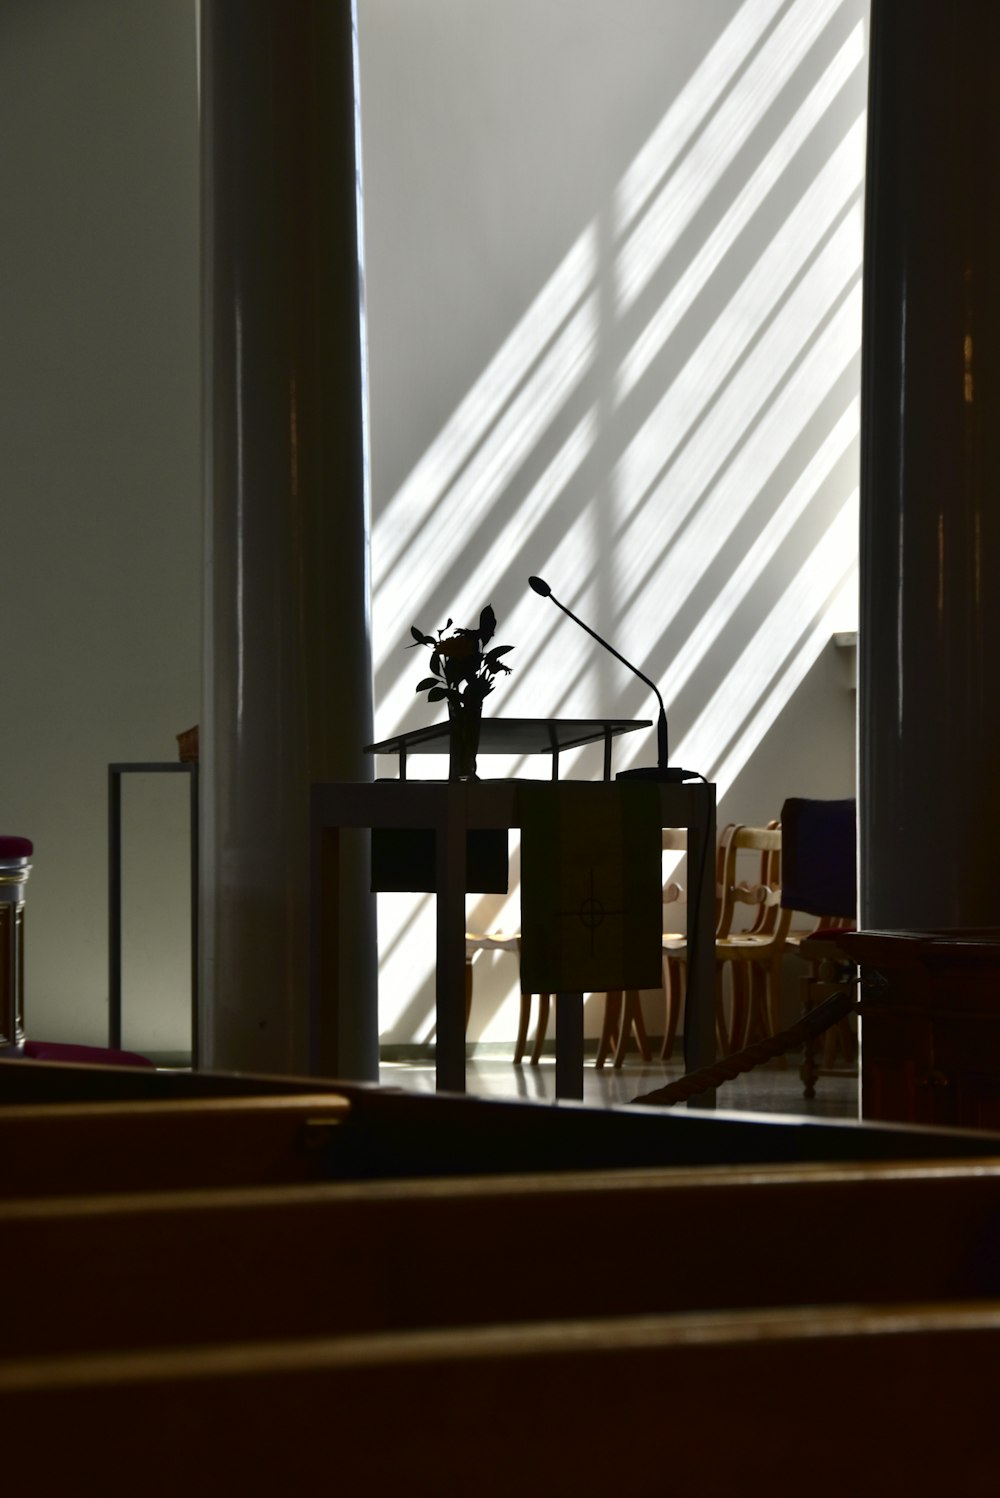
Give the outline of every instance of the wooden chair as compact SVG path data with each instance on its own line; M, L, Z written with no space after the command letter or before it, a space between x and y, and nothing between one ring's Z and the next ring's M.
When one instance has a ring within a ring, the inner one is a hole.
M630 1039L634 1034L643 1062L653 1059L643 1019L639 990L629 989L622 991L610 991L606 994L602 1029L595 1065L600 1069L613 1049L615 1069L623 1064ZM665 1035L660 1059L666 1059L671 1053L684 994L686 971L686 935L675 931L663 930L663 985L665 1000ZM684 852L687 848L687 829L662 829L662 848L663 852ZM663 885L663 907L672 907L686 898L683 887L671 879ZM673 948L683 949L676 954Z
M606 993L603 1025L595 1064L600 1069L614 1045L616 1067L622 1064L630 1033L634 1031L643 1058L648 1061L652 1055L645 1029L638 992L617 990ZM499 951L520 952L520 933L483 934L466 931L465 1018L468 1027L473 995L473 962L478 951ZM539 1008L530 1060L532 1066L539 1065L546 1041L552 994L547 992L538 994ZM533 994L521 991L519 1021L513 1064L521 1065L528 1044Z
M660 1060L666 1061L671 1058L681 1015L686 998L687 980L687 938L684 932L666 929L666 920L663 936L663 980L665 1003L665 1028ZM729 844L737 824L729 823L720 830L716 846L715 863L716 904L716 933L718 937L723 904L724 883ZM687 835L685 830L669 829L664 832L664 849L678 850L687 848ZM670 905L683 898L683 892L676 885L664 885L664 905Z
M838 941L838 935L854 930L854 923L841 918L820 921L811 933L790 932L788 949L808 966L800 978L800 990L803 1012L807 1013L835 993L857 985L858 978L855 964ZM800 1074L806 1099L814 1097L816 1081L820 1076L858 1077L858 1039L855 1017L848 1015L819 1037L806 1037Z
M635 989L609 990L603 995L604 1010L595 1066L601 1069L613 1050L615 1068L621 1067L633 1035L643 1061L652 1061L652 1053L645 1027L639 991ZM686 988L686 935L672 930L663 933L663 979L666 1007L665 1037L661 1055L664 1059L671 1054ZM466 932L466 1024L469 1017L472 994L472 962L478 950L520 951L520 933L483 935ZM539 994L539 1011L531 1060L532 1066L539 1063L545 1044L552 994ZM518 1034L513 1062L520 1065L526 1048L533 994L521 992ZM685 852L687 848L687 829L662 829L662 849L666 852ZM684 900L684 889L673 880L663 885L663 904L669 906Z
M483 934L467 931L466 935L465 1010L466 1028L469 1022L473 992L473 964L476 953L480 951L505 951L520 955L520 932ZM527 1038L530 1025L532 994L522 992L520 996L520 1008L518 1032L513 1061L515 1065L521 1065L527 1045ZM545 1039L551 994L539 994L539 1017L530 1065L539 1065Z
M781 973L792 912L781 905L781 827L776 821L764 827L737 826L731 831L725 851L721 907L716 942L716 1017L720 1047L726 1055L743 1048L756 1033L773 1034L781 1027ZM756 878L740 878L744 854L756 855ZM736 925L739 907L746 906L754 913L743 926ZM727 967L731 978L731 1004L727 1015L724 980Z
M800 980L803 1009L807 1012L837 989L856 982L855 966L837 940L838 933L855 929L857 908L856 846L856 803L854 799L828 800L789 798L782 807L783 849L783 902L796 912L786 942L787 950L807 967ZM806 1098L814 1096L818 1075L853 1076L857 1071L857 1037L853 1019L848 1016L819 1040L806 1041L801 1072ZM811 917L807 924L798 925L801 914Z
M668 919L677 905L686 902L685 889L675 881L669 880L663 885L664 927L662 935L662 962L664 1005L664 1035L659 1058L665 1062L671 1058L686 997L687 979L687 935ZM604 1021L597 1062L598 1067L614 1047L614 1067L621 1067L631 1036L634 1032L643 1060L650 1061L638 990L627 990L623 993L607 994ZM721 913L727 851L736 824L728 824L721 832L717 843L715 865L717 925ZM664 852L686 852L688 844L686 829L663 829L662 848Z
M651 1062L652 1056L644 1021L639 991L635 989L607 991L604 996L604 1012L602 1026L595 1063L595 1068L602 1068L609 1054L614 1048L614 1066L617 1070L623 1063L630 1039L634 1033L643 1062Z
M663 937L663 983L665 1007L664 1035L660 1055L662 1061L671 1060L681 1016L686 999L687 981L687 938L685 932L670 928L665 917ZM724 904L723 898L729 845L738 824L729 823L720 830L715 857L716 913L716 933L718 939ZM663 838L664 850L678 851L687 849L687 832L682 829L666 829ZM665 908L685 900L684 890L674 882L664 884L663 898Z

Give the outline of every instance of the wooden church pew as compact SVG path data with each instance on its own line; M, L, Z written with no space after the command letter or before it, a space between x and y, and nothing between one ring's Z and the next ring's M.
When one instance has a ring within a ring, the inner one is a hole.
M2 1344L7 1357L214 1342L381 1333L388 1331L777 1306L1000 1298L1000 1160L975 1162L754 1167L381 1182L22 1200L0 1204L0 1244L16 1292L4 1306Z
M338 1089L322 1080L271 1075L164 1069L69 1062L51 1062L27 1058L12 1059L0 1053L0 1107L17 1104L75 1102L116 1102L226 1096L286 1095Z
M169 1100L15 1105L0 1108L0 1199L127 1191L287 1183L321 1179L326 1175L323 1150L329 1132L345 1119L351 1107L346 1099L327 1093Z
M0 1062L0 1166L11 1185L0 1205L0 1249L10 1288L0 1323L0 1419L8 1433L3 1472L23 1490L116 1494L238 1491L597 1492L616 1484L819 1494L899 1489L983 1490L992 1474L992 1367L1000 1346L1000 1141L984 1136L816 1124L762 1126L737 1117L481 1104L468 1098L419 1099L359 1086L264 1078L103 1074L97 1068L33 1068ZM13 1145L26 1151L20 1166L3 1158Z
M408 1333L13 1362L0 1365L0 1406L6 1429L4 1472L12 1490L153 1498L168 1494L262 1493L481 1495L643 1492L767 1493L775 1498L858 1494L990 1492L996 1480L995 1368L1000 1352L1000 1304L974 1307L816 1308Z
M102 1102L115 1103L332 1094L348 1101L351 1109L340 1128L327 1132L322 1171L327 1179L364 1179L644 1167L952 1158L1000 1155L1000 1134L837 1120L798 1118L641 1107L607 1109L440 1094L424 1095L362 1083L240 1074L176 1072L0 1060L0 1116L10 1107L32 1104Z

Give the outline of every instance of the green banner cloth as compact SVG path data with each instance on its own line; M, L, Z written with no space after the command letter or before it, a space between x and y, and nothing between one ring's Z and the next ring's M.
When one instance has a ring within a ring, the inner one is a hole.
M594 992L661 986L662 913L660 795L655 784L540 782L518 788L521 831L521 988L525 993Z

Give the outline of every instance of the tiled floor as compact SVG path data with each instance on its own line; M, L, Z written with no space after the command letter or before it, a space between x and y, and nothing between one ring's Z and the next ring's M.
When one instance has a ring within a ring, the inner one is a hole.
M820 1076L814 1100L805 1099L799 1075L799 1057L790 1054L784 1067L767 1064L724 1085L717 1092L718 1107L729 1110L823 1117L853 1118L858 1116L858 1082L856 1076ZM643 1064L637 1055L616 1071L608 1065L598 1071L589 1057L584 1070L584 1101L593 1106L625 1105L679 1077L684 1069L680 1062ZM555 1099L555 1064L552 1058L544 1059L538 1067L514 1066L509 1057L470 1060L467 1067L467 1092L495 1098ZM384 1062L380 1069L380 1083L429 1093L436 1087L433 1062Z

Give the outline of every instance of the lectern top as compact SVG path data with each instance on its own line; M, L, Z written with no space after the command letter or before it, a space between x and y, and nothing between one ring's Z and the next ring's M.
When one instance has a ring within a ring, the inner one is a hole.
M547 753L552 755L553 778L557 778L560 752L603 741L605 747L604 779L610 779L612 738L653 725L650 720L594 719L524 719L483 717L477 754L525 755ZM405 778L408 753L445 754L449 751L450 726L445 722L410 731L365 747L365 753L399 754L400 778Z
M483 716L478 751L482 754L523 755L541 753L558 753L652 726L651 720L589 719L537 719L495 718ZM449 753L449 722L445 722L406 732L365 747L364 752L378 754Z

